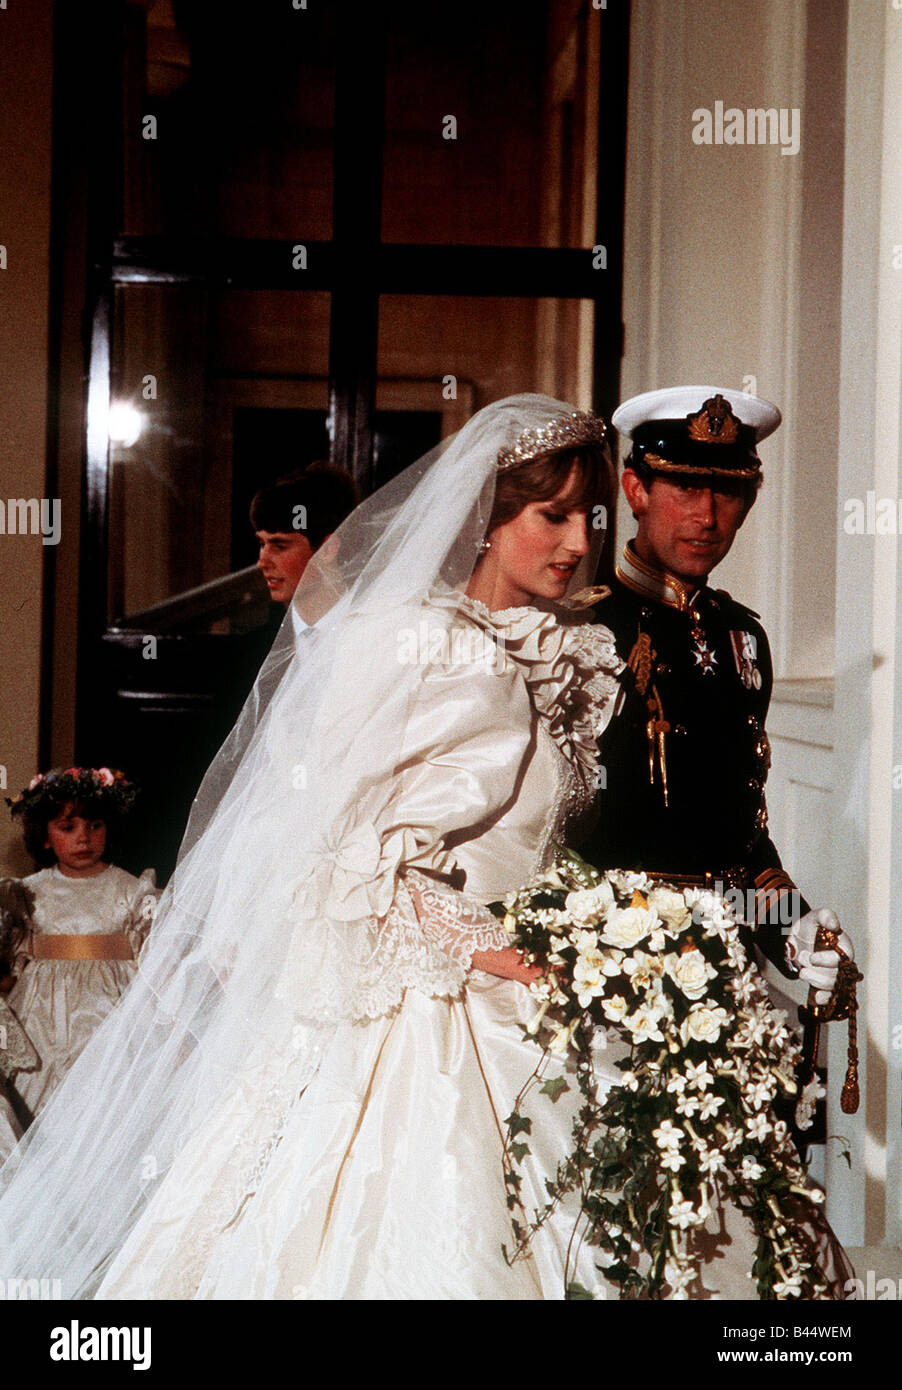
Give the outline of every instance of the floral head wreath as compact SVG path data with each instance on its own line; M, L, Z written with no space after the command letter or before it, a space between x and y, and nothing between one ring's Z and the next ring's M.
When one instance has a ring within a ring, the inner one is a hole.
M511 446L503 448L498 452L496 468L499 472L520 465L548 452L585 445L606 445L609 429L603 418L591 412L576 411L553 419L543 426L524 430Z
M121 771L106 767L96 768L71 767L64 770L52 770L45 774L38 774L16 798L6 798L11 816L40 814L46 808L57 808L69 802L81 803L99 802L122 815L130 810L137 796L137 789Z

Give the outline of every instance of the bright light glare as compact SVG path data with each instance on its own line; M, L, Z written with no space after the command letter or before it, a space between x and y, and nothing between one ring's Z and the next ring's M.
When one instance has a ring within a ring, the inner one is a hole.
M141 434L144 422L144 416L142 412L126 402L110 404L108 430L110 442L126 448L132 447L137 441Z

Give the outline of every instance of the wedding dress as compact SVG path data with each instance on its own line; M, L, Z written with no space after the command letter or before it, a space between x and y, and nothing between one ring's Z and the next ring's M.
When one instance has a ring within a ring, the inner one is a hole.
M298 1095L290 1041L254 1061L212 1123L192 1137L106 1276L101 1298L562 1298L564 1251L571 1232L565 1220L537 1242L533 1257L506 1265L501 1246L512 1244L502 1167L504 1121L540 1054L521 1034L536 1004L524 985L467 969L472 950L505 947L509 940L501 923L483 908L546 866L593 799L598 737L610 715L620 667L608 631L528 607L495 614L458 594L445 598L476 636L476 659L438 666L424 683L392 776L356 809L316 874L304 911L335 914L331 897L363 897L372 912L387 911L395 963L421 955L420 938L434 950L412 967L420 979L388 1013L340 1027L325 1051L314 1079ZM529 1201L538 1206L568 1139L572 1114L565 1104L549 1109L549 1124L534 1142L545 1161L536 1164ZM423 608L425 622L444 607L438 596ZM599 1282L590 1259L585 1278Z
M550 864L556 845L576 837L598 786L598 740L611 715L621 664L607 629L530 607L494 613L458 595L443 600L488 640L475 660L442 666L423 686L394 775L350 817L316 871L304 911L335 914L332 897L363 897L372 912L386 911L393 961L416 961L401 1002L378 1017L346 1024L330 1040L313 1079L302 1089L294 1081L291 1039L254 1060L215 1119L191 1138L99 1288L99 1298L404 1299L558 1299L564 1297L567 1253L580 1213L567 1203L533 1239L529 1255L508 1265L501 1248L513 1244L501 1162L505 1120L540 1054L522 1034L536 1004L524 985L468 969L471 952L508 945L505 929L485 908ZM754 1298L755 1236L735 1208L719 1207L697 1244L706 1256L694 1297ZM568 1143L578 1091L572 1076L569 1094L535 1116L521 1200L529 1212L541 1207ZM601 1297L617 1297L596 1264L600 1252L577 1242L569 1277ZM613 1046L596 1061L602 1088L620 1081ZM835 1283L841 1269L824 1246L824 1266ZM419 958L423 939L445 959ZM426 620L444 605L437 597L423 608Z

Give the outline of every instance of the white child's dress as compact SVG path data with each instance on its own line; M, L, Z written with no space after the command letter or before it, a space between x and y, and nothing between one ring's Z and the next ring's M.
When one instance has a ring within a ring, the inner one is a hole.
M69 936L125 934L131 949L133 959L29 959L7 1000L37 1052L41 1063L37 1070L17 1072L14 1087L33 1115L39 1112L105 1017L109 1014L135 974L137 957L151 922L156 898L154 871L146 869L139 878L114 865L108 865L100 874L86 878L68 878L55 866L41 870L23 881L34 893L33 933Z
M4 997L0 994L0 1166L10 1156L22 1134L22 1127L6 1092L7 1078L19 1069L31 1068L38 1064L37 1055L18 1020L10 1009Z

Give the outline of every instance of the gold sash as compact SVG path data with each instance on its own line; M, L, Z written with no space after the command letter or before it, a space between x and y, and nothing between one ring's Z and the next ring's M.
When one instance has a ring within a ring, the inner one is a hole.
M123 932L110 933L64 934L34 933L31 939L31 952L35 960L133 960L134 954L128 936Z

